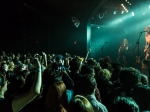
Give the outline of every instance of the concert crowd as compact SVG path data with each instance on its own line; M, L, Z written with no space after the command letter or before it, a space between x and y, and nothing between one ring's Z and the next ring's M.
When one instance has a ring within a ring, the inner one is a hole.
M48 54L44 52L37 54L38 53L30 54L32 53L22 54L18 53L16 54L12 53L2 52L0 56L0 112L65 112L146 112L150 111L150 97L149 76L143 73L139 70L133 67L126 67L119 63L115 63L108 57L101 58L97 60L88 57L90 50L89 49L85 57L73 55L66 53L64 55L60 54Z

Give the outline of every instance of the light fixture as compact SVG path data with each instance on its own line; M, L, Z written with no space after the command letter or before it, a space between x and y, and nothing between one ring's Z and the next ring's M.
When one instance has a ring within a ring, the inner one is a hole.
M135 15L133 11L132 14L133 17Z
M124 10L123 11L122 9L121 14L124 14Z
M125 4L121 4L121 5L126 12L128 12L128 9L123 5Z
M113 15L114 13L114 15L117 14L117 11L114 11Z

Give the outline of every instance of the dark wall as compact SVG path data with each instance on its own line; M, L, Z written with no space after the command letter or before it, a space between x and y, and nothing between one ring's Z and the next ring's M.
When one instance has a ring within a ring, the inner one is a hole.
M13 0L5 0L7 1L2 0L1 3L1 9L2 7L1 13L2 15L0 19L1 22L0 27L1 31L0 36L0 51L5 50L3 51L10 52L20 52L24 53L31 52L31 53L40 52L44 51L48 53L59 53L63 54L67 52L71 54L75 54L83 56L85 56L88 47L89 47L87 43L87 25L91 16L91 15L95 9L103 0L102 1L96 0L89 0L81 1L75 0L71 2L69 0L65 2L60 1L48 0L38 1L30 0L19 0L21 1ZM80 25L77 29L70 18L74 16L78 18L80 22Z

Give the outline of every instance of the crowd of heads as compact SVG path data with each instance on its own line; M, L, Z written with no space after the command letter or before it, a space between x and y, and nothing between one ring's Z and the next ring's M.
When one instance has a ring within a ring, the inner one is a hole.
M49 112L96 112L100 111L100 107L103 112L140 112L150 110L150 95L149 97L150 90L148 76L141 73L138 69L131 67L125 67L118 63L113 63L109 57L102 58L98 60L91 58L85 58L81 56L72 56L67 53L64 56L59 54L48 54L44 53L38 54L25 54L23 55L19 53L17 54L10 53L10 54L3 52L0 57L0 99L6 99L15 96L19 95L26 92L30 89L32 84L35 77L35 65L33 59L38 58L42 66L42 84L41 93L32 103L32 105L28 105L21 110L24 112L34 110ZM89 98L95 98L96 106ZM35 104L37 106L31 106Z

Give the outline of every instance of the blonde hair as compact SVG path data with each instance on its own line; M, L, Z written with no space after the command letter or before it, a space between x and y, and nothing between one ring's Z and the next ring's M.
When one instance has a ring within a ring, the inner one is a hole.
M111 75L112 75L110 71L107 69L101 69L98 74L97 77L97 78L104 77L109 80L111 79Z
M146 34L146 38L149 34L147 33L150 32L150 26L146 26L145 31L147 31Z

